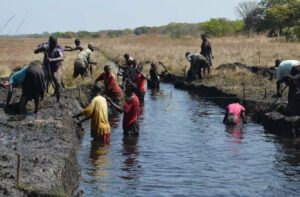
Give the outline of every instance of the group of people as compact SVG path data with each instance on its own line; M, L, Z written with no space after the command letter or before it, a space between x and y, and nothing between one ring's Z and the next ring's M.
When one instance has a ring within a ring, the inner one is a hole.
M214 57L212 53L212 48L211 44L207 38L208 37L204 34L201 35L202 41L200 54L186 52L185 56L186 58L190 63L190 69L188 70L187 77L188 81L192 81L198 79L202 79L202 76L206 74L206 70L208 75L212 66L212 59L214 59Z
M139 133L138 117L140 104L144 102L144 98L146 91L146 82L149 89L159 89L160 79L156 64L152 63L149 78L143 74L143 65L138 65L136 60L128 54L124 54L125 63L119 67L117 76L113 73L110 65L104 65L104 71L94 80L94 97L89 105L81 112L72 117L77 118L84 116L86 117L78 122L78 125L91 118L92 137L104 143L109 143L110 139L110 127L108 119L108 105L115 109L116 111L124 113L123 122L124 136L132 135L137 136ZM58 44L56 37L50 36L48 41L39 45L34 51L35 54L40 53L44 53L43 63L36 61L32 62L27 66L12 73L6 85L8 89L6 104L8 106L11 100L13 88L18 86L23 88L23 92L20 101L20 111L24 112L26 103L33 99L35 102L35 114L39 108L39 102L43 99L45 91L48 92L49 85L53 86L57 102L59 103L61 92L64 87L62 76L63 69L62 64L64 60L64 51L80 51L77 57L74 61L74 68L73 79L77 78L79 75L83 78L92 73L92 67L97 64L94 60L93 56L94 46L90 43L86 49L82 47L78 39L75 40L75 47L66 46L63 48ZM291 109L299 111L300 89L300 61L294 60L276 60L275 64L277 81L277 96L281 97L282 91L281 84L286 83L289 88L288 101L288 105ZM195 54L188 52L184 55L191 64L187 78L189 81L200 79L208 72L209 75L213 57L211 45L206 36L202 34L201 54ZM245 108L239 103L233 103L227 106L223 122L228 125L234 125L246 122L245 115ZM101 80L105 86L102 93L98 87ZM122 83L120 86L116 77L122 75Z
M139 126L138 121L140 104L144 102L144 98L146 90L145 86L148 78L142 73L143 67L138 65L136 61L127 54L124 55L125 61L125 65L120 66L121 72L119 70L118 74L122 76L123 86L119 86L116 75L112 71L111 66L107 65L104 66L104 72L97 77L95 81L94 87L98 87L98 81L104 81L104 92L99 91L100 88L96 88L96 95L88 106L81 112L73 116L73 118L78 118L81 116L86 116L78 122L79 125L85 121L91 118L91 127L92 131L91 134L94 139L101 143L106 144L110 144L110 127L108 119L108 104L117 111L124 114L123 117L123 131L124 136L139 136ZM124 90L124 97L123 94L122 87Z

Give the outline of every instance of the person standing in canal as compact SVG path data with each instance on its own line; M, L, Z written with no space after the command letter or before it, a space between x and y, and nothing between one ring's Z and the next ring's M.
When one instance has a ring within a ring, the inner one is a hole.
M138 98L135 94L134 91L136 88L133 83L129 83L125 88L125 102L123 106L124 107L121 107L115 103L109 98L107 98L108 102L110 102L114 108L115 107L120 113L124 113L123 118L123 134L125 137L130 136L138 136L139 134L138 114L139 114L140 103Z
M211 44L207 38L208 37L204 34L202 34L201 37L202 41L200 54L204 56L207 60L208 64L207 70L208 68L208 73L210 73L210 67L212 67L212 59L214 59L214 57L212 53L212 48Z
M57 100L59 103L61 91L63 87L62 82L62 63L64 60L64 55L62 47L57 43L57 38L53 36L49 36L49 42L44 43L40 44L34 52L36 54L43 52L44 54L43 66L43 70L45 74L46 84L47 94L49 85L53 82L54 84L54 90Z
M150 72L150 80L148 80L148 88L151 89L159 89L160 79L157 69L157 68L156 64L152 63L151 64L151 68L149 72Z
M238 125L241 123L241 119L244 124L247 124L245 116L245 110L244 106L243 106L239 103L231 103L233 104L229 104L226 108L226 112L223 121L224 124L229 125Z
M72 116L73 118L77 118L81 116L85 116L86 117L76 124L80 125L85 121L89 119L91 119L91 136L93 137L94 141L100 142L102 144L109 144L110 142L110 125L108 119L108 107L107 102L105 98L99 95L95 97L94 98L91 102L83 111L76 115Z
M121 102L122 98L122 91L117 81L117 80L116 76L112 73L111 68L109 65L105 65L104 68L104 72L99 75L95 81L95 83L94 87L97 87L97 82L102 80L104 81L105 91L105 95L111 98L114 102L118 103Z

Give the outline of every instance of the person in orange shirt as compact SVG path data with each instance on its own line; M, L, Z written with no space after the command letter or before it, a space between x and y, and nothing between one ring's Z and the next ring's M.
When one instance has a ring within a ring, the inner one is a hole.
M114 102L120 102L122 99L122 91L117 81L117 79L115 75L111 72L111 68L109 65L105 65L104 68L104 72L99 75L95 81L95 87L97 83L97 82L103 79L105 87L105 92L106 96L110 97Z

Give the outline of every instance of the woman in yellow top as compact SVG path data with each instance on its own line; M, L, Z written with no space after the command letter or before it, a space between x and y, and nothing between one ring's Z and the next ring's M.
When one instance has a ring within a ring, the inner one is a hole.
M78 124L80 124L89 119L91 119L91 135L94 139L95 140L101 142L99 143L109 144L110 142L110 125L108 121L108 107L107 102L105 98L99 95L98 94L91 102L82 112L78 114L73 116L73 118L77 118L84 115L85 117L84 119L78 122Z

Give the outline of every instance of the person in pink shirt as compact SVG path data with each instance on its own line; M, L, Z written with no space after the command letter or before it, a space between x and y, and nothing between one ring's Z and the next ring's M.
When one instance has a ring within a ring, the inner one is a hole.
M242 120L244 124L247 124L245 117L245 108L239 103L231 103L233 104L229 104L226 108L226 112L223 121L224 124L229 125L236 125L240 124L241 120Z

